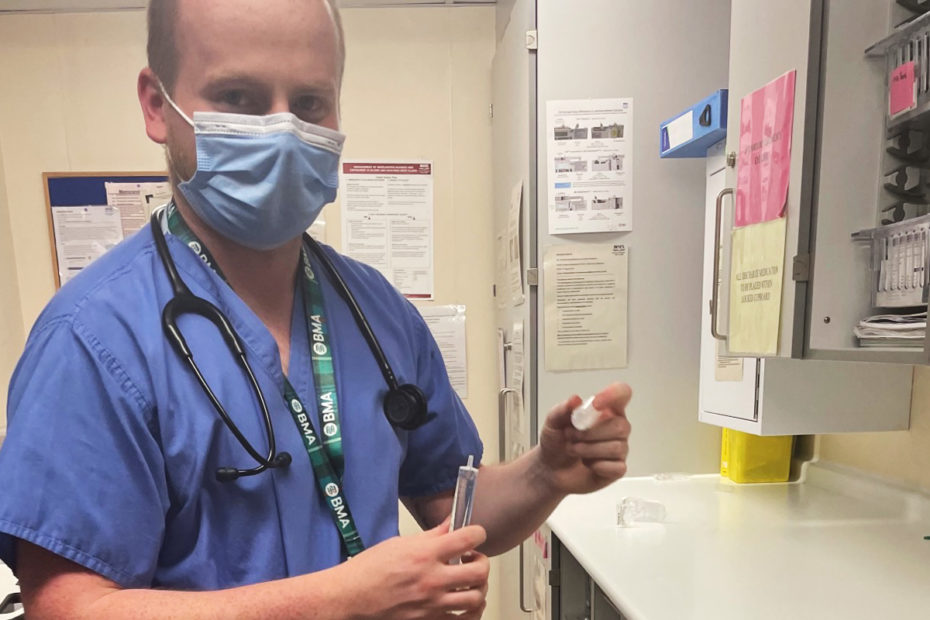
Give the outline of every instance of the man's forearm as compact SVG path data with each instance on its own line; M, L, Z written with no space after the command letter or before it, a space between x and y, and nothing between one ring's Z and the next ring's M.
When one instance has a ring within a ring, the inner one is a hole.
M39 547L20 541L18 546L20 582L26 610L31 620L66 618L126 618L141 619L173 617L196 619L223 619L267 617L321 620L355 618L360 616L356 608L361 602L357 592L353 593L350 588L357 580L347 573L347 563L324 571L263 583L215 591L196 592L149 589L122 589L112 581Z
M478 478L472 523L481 524L486 529L488 538L480 550L489 555L502 553L520 543L541 525L566 494L556 489L540 459L540 451L537 447L518 459L507 463L482 467Z
M352 597L347 594L340 596L345 590L334 573L337 569L218 591L196 592L144 589L115 590L97 599L87 607L82 617L91 618L130 618L142 620L163 618L176 615L193 620L248 619L263 617L272 617L286 619L335 620L355 617L348 605Z

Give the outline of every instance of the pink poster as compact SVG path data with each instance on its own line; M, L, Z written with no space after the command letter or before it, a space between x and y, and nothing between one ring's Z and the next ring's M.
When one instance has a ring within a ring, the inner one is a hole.
M790 159L796 71L790 71L741 99L739 158L734 222L737 227L773 220L783 215L786 204L790 170Z

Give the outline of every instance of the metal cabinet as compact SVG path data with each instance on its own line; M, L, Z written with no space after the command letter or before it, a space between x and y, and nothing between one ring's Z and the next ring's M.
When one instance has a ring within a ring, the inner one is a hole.
M556 536L552 534L552 570L550 579L552 594L551 620L627 620L624 616L569 551L561 544Z
M894 0L743 0L731 3L728 136L725 151L736 156L739 144L740 99L787 71L797 70L792 138L790 177L786 209L787 228L778 357L910 364L930 362L930 349L924 340L919 347L860 346L853 329L862 318L882 312L873 305L874 263L869 248L853 241L854 232L879 226L889 217L888 211L900 198L888 192L887 176L892 173L886 152L887 140L901 130L887 125L889 62L866 55L866 50L884 39L907 14ZM727 187L736 187L737 170L735 166L726 168ZM907 125L927 130L930 120L908 119ZM930 57L925 46L913 49L912 56ZM912 310L927 309L925 302ZM720 331L727 332L724 317Z

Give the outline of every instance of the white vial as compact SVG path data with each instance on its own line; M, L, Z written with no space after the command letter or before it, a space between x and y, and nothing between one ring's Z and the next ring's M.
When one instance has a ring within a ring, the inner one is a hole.
M586 430L592 426L599 416L599 411L593 407L594 396L590 396L579 406L572 411L571 417L572 425L578 430L582 431Z

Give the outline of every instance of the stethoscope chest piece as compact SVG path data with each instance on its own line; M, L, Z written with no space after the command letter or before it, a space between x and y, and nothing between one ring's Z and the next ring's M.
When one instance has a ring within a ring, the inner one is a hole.
M427 422L433 417L428 414L428 408L426 396L417 386L410 384L404 384L388 390L383 399L383 410L386 417L392 425L407 430L414 430Z

